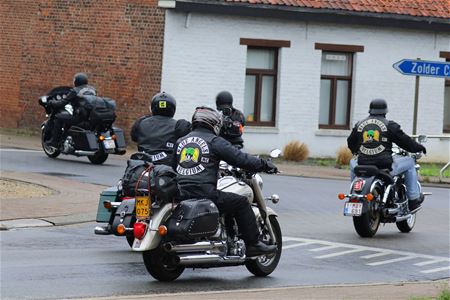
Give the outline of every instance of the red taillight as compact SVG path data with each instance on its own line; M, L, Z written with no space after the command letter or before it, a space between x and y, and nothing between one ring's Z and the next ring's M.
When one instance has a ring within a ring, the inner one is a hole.
M124 196L120 199L123 201L126 200L130 200L135 198L133 197Z
M142 239L144 237L146 230L147 224L142 222L137 222L139 223L135 223L133 227L134 228L133 233L134 231L134 237L138 239Z
M358 192L362 190L365 182L363 179L360 179L356 181L353 186L354 191L357 191Z

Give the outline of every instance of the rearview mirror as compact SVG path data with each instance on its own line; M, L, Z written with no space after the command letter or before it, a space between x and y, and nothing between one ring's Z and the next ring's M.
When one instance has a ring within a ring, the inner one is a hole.
M280 149L273 149L270 153L270 157L273 158L277 158L281 156L282 152Z
M419 135L418 138L418 142L421 143L426 143L427 141L427 136L425 135Z

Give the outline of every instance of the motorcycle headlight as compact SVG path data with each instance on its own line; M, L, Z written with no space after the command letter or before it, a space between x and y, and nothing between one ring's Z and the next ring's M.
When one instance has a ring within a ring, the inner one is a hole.
M261 190L263 189L263 181L262 177L258 174L257 175L256 173L255 178Z

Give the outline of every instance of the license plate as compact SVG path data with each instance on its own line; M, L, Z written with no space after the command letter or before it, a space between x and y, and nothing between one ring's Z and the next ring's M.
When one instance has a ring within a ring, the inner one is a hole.
M141 220L144 219L148 219L150 216L150 210L151 200L150 196L137 196L135 197L136 205L136 218Z
M113 149L117 146L115 146L115 141L111 139L112 140L105 140L103 141L105 149Z
M360 216L362 213L363 203L347 202L345 204L344 211L344 215L347 216Z

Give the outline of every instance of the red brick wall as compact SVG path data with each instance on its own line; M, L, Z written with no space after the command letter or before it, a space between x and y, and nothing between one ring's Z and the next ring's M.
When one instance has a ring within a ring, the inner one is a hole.
M52 88L61 85L72 85L73 75L78 72L86 72L89 76L90 83L96 87L100 95L115 99L118 107L116 124L128 131L134 120L139 116L148 112L150 97L160 89L164 24L164 10L157 8L158 0L3 0L0 3L0 93L1 97L0 116L0 127L38 127L45 117L44 111L38 104L38 98Z

